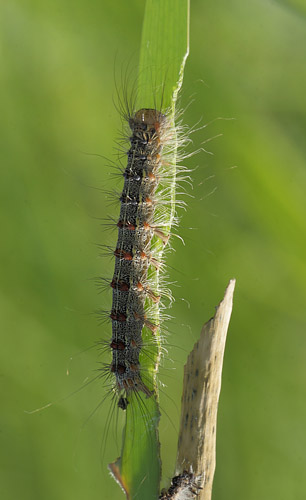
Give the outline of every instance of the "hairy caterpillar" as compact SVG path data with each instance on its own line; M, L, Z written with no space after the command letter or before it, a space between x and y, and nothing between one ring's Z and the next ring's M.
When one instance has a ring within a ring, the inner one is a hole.
M159 263L151 248L151 242L155 230L154 223L154 197L158 183L158 171L161 159L163 137L167 132L167 121L166 116L153 109L140 109L128 121L132 132L130 139L131 146L127 153L128 159L127 166L123 174L124 178L124 185L120 200L121 204L120 215L118 223L118 240L114 254L116 260L114 274L111 283L113 290L113 298L111 314L112 328L112 339L110 345L112 352L111 372L115 374L120 407L131 391L142 391L149 397L152 393L141 377L139 355L142 344L142 330L145 324L154 334L157 327L147 319L144 306L146 300L156 303L159 299L158 292L150 288L147 283L149 266L159 267ZM166 239L162 232L157 230L160 236Z
M171 304L173 299L171 292L165 283L164 270L163 254L170 237L171 226L177 225L176 206L185 204L175 199L174 190L178 182L189 182L190 177L184 173L188 170L176 163L182 159L182 154L177 152L177 148L185 145L189 140L186 130L181 125L175 126L173 118L167 110L144 108L134 111L133 106L120 110L130 129L129 146L126 152L128 164L120 169L123 179L123 190L115 195L120 202L120 209L118 219L112 218L111 225L116 226L118 233L117 243L114 249L107 248L107 253L112 253L115 258L114 272L110 281L102 280L106 287L112 288L112 305L110 311L103 314L110 318L112 325L112 337L101 342L105 349L110 349L112 353L112 361L103 366L102 373L116 398L119 408L126 410L131 394L144 394L148 399L154 393L145 358L151 357L152 349L159 359L162 350L160 333L161 323L165 317L163 299L166 295ZM145 350L147 356L141 356Z
M158 376L159 368L164 365L168 332L164 327L164 320L169 318L164 309L172 304L173 299L166 273L165 255L171 247L173 228L178 225L177 208L186 206L179 196L185 192L184 183L191 184L188 169L180 163L187 157L185 148L191 142L190 133L196 130L181 125L181 113L174 113L173 109L163 106L163 85L160 101L158 105L158 88L152 92L153 98L141 102L148 107L140 106L141 100L133 93L127 92L126 80L122 91L117 89L118 109L123 119L123 141L117 142L119 149L118 162L112 162L123 188L105 192L119 205L117 216L112 212L105 225L117 231L117 243L102 245L106 255L111 255L115 266L108 278L98 278L98 284L112 293L112 303L108 310L100 311L102 317L110 322L112 333L105 333L100 344L109 357L101 366L100 373L104 381L105 395L98 408L110 397L111 402L104 425L101 451L103 459L111 431L118 447L118 423L124 421L120 458L107 466L125 492L137 491L141 488L142 493L151 486L154 490L160 482L161 469L160 446L158 435L158 427L160 416L159 394L163 385ZM169 419L171 426L175 427L166 407L162 403L162 413ZM138 457L145 457L140 466Z

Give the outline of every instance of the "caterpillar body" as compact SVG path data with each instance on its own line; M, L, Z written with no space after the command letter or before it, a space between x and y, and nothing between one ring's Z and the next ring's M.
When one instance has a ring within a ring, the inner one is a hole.
M116 247L105 247L115 258L114 274L109 281L102 279L103 283L112 290L112 303L111 310L102 314L112 321L112 335L110 340L100 342L106 350L111 350L112 362L104 364L101 370L111 394L121 409L126 410L133 393L138 400L141 394L149 398L156 392L156 375L161 355L165 350L161 327L163 320L169 318L164 313L164 298L170 306L173 300L171 291L168 287L164 269L164 260L165 248L171 248L168 243L171 229L179 223L176 212L177 206L185 206L184 202L176 199L175 188L185 182L190 183L189 171L179 163L185 158L184 151L186 144L190 142L189 131L179 123L175 126L174 119L180 119L180 113L174 117L170 110L159 108L144 108L134 111L134 106L129 104L129 99L124 93L124 100L119 99L119 112L129 127L128 137L124 129L124 140L129 139L129 147L123 151L127 159L126 166L119 166L123 179L123 189L115 195L120 204L120 211L118 219L111 218L111 226L116 227L118 234Z
M160 301L159 290L150 286L148 275L150 266L158 270L162 263L158 260L152 241L155 234L164 244L168 241L168 237L159 226L155 217L157 201L156 193L160 180L163 144L169 131L169 122L166 115L154 109L145 109L135 112L128 120L132 134L130 138L130 147L127 153L127 165L123 173L124 184L120 199L121 206L118 223L118 241L114 252L115 260L114 274L110 285L113 290L112 307L110 315L112 326L112 335L110 346L112 353L112 360L109 371L115 375L115 388L119 397L118 406L125 410L130 392L143 392L148 398L153 394L143 378L139 357L143 345L142 332L144 327L148 328L154 337L158 326L148 319L145 310Z

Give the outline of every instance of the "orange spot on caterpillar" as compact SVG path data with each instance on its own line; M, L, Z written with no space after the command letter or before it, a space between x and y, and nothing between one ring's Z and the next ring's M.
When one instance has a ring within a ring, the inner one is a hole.
M131 230L135 230L136 229L136 225L131 223L127 221L118 220L117 227L121 229L123 228Z
M141 282L138 282L136 285L136 290L139 292L145 292L148 296L154 303L158 303L159 302L161 297L160 295L156 295L149 287L145 287Z
M146 261L144 260L149 260L152 265L157 269L159 269L160 265L160 262L156 259L150 255L149 255L144 252L140 252L138 255L141 260Z
M136 285L136 287L137 291L142 292L144 289L144 287L141 282L138 282Z
M114 252L115 257L117 257L127 261L129 261L133 260L133 256L131 252L124 251L123 249L117 248L116 248Z
M143 222L143 227L145 231L153 230L154 234L161 239L165 246L168 242L170 237L170 235L166 235L164 232L157 228L153 226L146 222Z
M157 177L151 172L150 171L147 175L148 180L153 183L154 182L157 180Z

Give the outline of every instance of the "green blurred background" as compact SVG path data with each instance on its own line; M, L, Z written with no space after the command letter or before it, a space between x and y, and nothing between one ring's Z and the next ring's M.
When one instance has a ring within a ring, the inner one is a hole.
M193 136L194 149L218 134L224 135L203 145L215 155L202 153L187 161L189 167L199 167L193 172L194 186L179 232L187 245L174 238L175 252L168 257L170 279L177 281L169 341L169 359L160 373L164 384L161 405L168 415L160 420L165 483L172 475L175 458L183 364L204 323L212 315L231 277L238 279L226 351L218 423L217 464L213 500L303 500L306 493L306 337L305 333L306 275L305 195L306 189L306 9L303 1L231 0L193 0L191 7L191 52L186 67L182 98L183 108L192 101L183 118L188 125L208 123L219 117L235 120L217 120ZM99 188L113 189L119 183L110 176L109 161L86 152L113 158L120 119L114 105L114 73L131 60L137 62L144 8L143 0L109 2L77 0L27 1L1 0L0 104L1 196L1 344L0 357L1 391L0 440L1 459L0 496L6 500L19 499L70 500L124 498L119 488L108 475L104 466L120 454L120 433L111 425L103 460L104 430L110 404L105 404L90 417L105 394L100 380L69 396L95 374L101 360L96 348L90 349L98 338L110 336L110 326L100 326L92 310L109 307L111 295L97 293L91 277L111 275L111 259L99 259L96 243L114 244L115 234L104 231L98 218L117 212ZM55 401L54 406L31 415L25 412Z

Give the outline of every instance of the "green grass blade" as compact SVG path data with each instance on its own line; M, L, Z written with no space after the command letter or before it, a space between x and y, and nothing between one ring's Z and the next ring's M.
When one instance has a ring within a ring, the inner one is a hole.
M182 83L185 62L188 55L189 27L189 0L147 0L143 27L140 57L137 100L137 108L151 107L166 110L170 120L174 123L175 106L178 93ZM158 426L160 415L159 410L156 377L161 351L160 331L156 335L156 341L152 347L149 356L140 354L141 366L147 371L146 383L156 395L148 398L140 393L132 394L126 413L126 424L123 435L123 445L121 457L117 463L119 467L121 479L130 499L139 499L154 500L158 498L161 469L159 449ZM175 199L176 153L175 148L169 166L172 170L171 205L166 215L167 231L170 232L171 226L175 211ZM152 332L144 328L143 337L144 343L152 344ZM150 276L158 285L159 277L158 271L152 270ZM163 253L163 243L154 239L153 244L158 245L159 255ZM156 304L155 309L155 323L159 325L159 310Z
M184 68L189 51L189 0L147 0L142 36L138 82L138 103L140 107L154 107L159 106L158 98L162 98L164 110L170 107L174 110L177 96L182 84Z

